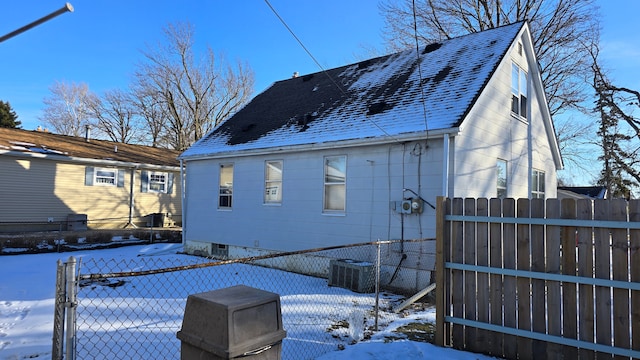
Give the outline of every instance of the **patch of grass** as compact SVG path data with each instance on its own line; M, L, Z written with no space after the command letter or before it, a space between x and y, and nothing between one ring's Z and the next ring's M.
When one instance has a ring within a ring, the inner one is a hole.
M424 323L414 322L400 327L393 332L397 333L402 334L408 339L414 341L432 343L434 342L435 334L435 328L434 324L430 323Z
M325 330L328 332L329 332L343 328L349 328L349 322L345 320L340 320L330 325L330 327Z

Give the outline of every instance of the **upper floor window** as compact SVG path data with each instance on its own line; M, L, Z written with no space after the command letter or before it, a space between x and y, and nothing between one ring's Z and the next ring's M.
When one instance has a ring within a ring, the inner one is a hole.
M232 208L233 183L233 164L220 164L219 181L219 208Z
M545 198L545 172L533 169L532 174L532 191L531 198Z
M324 159L324 200L323 211L345 211L346 195L346 156L331 156Z
M507 197L507 161L500 159L498 159L497 164L497 197L502 199Z
M282 183L283 161L265 161L265 184L264 203L282 203Z
M512 62L512 97L511 112L523 118L527 119L527 85L528 84L527 77L528 79L527 73L516 64Z

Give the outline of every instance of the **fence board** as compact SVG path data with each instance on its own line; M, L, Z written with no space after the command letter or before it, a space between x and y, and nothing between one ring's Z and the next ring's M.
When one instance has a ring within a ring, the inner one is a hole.
M635 282L640 282L640 266L632 266L635 264L640 264L640 230L630 230L630 264L632 265L630 269L630 281ZM636 350L640 350L640 291L634 290L631 293L632 339L632 349ZM640 222L640 200L631 200L629 204L629 222Z
M511 359L613 359L640 358L640 290L635 290L640 279L640 267L631 265L640 262L640 229L633 229L640 220L640 201L610 200L596 200L518 199L466 199L452 199L451 215L441 217L446 226L438 227L451 229L451 244L444 247L451 250L450 263L442 269L451 276L450 308L437 310L453 313L454 320L448 321L453 327L452 343L454 347Z
M547 281L547 304L548 334L558 336L562 336L562 313L561 284L557 281ZM547 227L546 232L546 245L545 249L547 262L546 263L546 272L553 274L560 274L560 263L561 255L560 251L561 245L560 239L561 231L561 227L552 225ZM560 218L560 201L557 199L548 199L546 212L549 219L555 219ZM547 359L562 359L561 350L562 346L551 342L547 347Z
M485 273L477 273L477 320L484 323L489 323L489 316L490 312L489 303L489 276ZM488 224L485 222L480 222L476 224L476 246L477 252L476 263L480 266L489 266L489 251ZM490 339L490 332L478 328L476 336L476 351L480 351L485 348ZM476 213L479 216L488 216L488 201L485 197L477 200Z
M503 277L498 274L490 274L490 288L491 324L503 326ZM490 223L490 267L503 268L502 237L502 227L500 223ZM504 356L503 347L503 334L499 332L493 332L491 338L491 346L489 354L500 357ZM502 203L500 199L492 198L490 201L490 215L493 217L500 217L502 214Z
M459 306L464 303L464 283L463 272L459 270L453 270L451 275L452 293L451 297L453 305L453 316L459 318L464 318L463 306ZM457 263L463 263L464 259L463 252L463 222L452 222L451 250L452 249L451 261ZM453 324L452 331L452 347L459 349L464 349L464 326L457 324ZM451 213L454 215L462 215L463 205L463 200L459 198L452 199Z
M545 285L545 280L532 279L532 330L539 333L546 333L546 326ZM531 225L531 271L545 272L544 235L544 225ZM544 199L532 199L531 204L531 218L544 218L545 212L545 204ZM534 359L541 359L545 358L547 342L535 340L533 342L533 350L532 355Z
M530 298L531 294L530 279L526 277L518 277L516 286L517 290L517 298L511 300L517 303L517 315L518 329L529 331L531 330L531 312L530 308L531 304ZM516 266L518 270L530 271L530 259L531 255L530 246L530 225L526 224L517 224L517 262ZM527 360L532 358L532 339L518 336L518 353L519 359ZM517 199L517 218L530 218L530 204L529 199Z
M596 310L595 314L596 320L596 343L609 346L612 346L611 319L612 314L611 311L611 288L602 286L595 286ZM610 251L610 240L609 229L598 228L594 230L595 277L602 279L610 279L610 268L611 264ZM609 220L609 201L605 200L594 200L594 220ZM612 359L611 354L597 353L597 359Z
M590 342L594 342L594 291L592 285L583 284L579 286L579 309L578 314L579 318L578 323L579 339L585 341ZM578 227L577 232L578 264L578 275L584 277L593 278L593 227ZM583 220L592 220L592 202L588 199L580 199L577 203L577 218ZM581 360L593 360L595 357L595 352L587 349L579 349L579 356Z
M571 339L578 339L577 332L577 313L576 304L578 303L577 296L576 284L565 282L562 284L563 322L563 337ZM562 248L562 274L576 276L576 228L571 226L563 227L561 236ZM576 219L576 209L575 200L571 199L563 199L561 202L561 217L564 219ZM577 349L567 346L563 346L563 353L565 357L570 359L577 358Z
M516 316L517 306L515 301L516 297L516 277L504 275L504 302L503 306L504 318L504 326L512 328L517 328L517 321ZM505 224L503 226L503 267L506 269L516 269L516 226L513 224ZM517 357L517 337L509 334L505 334L503 346L504 348L504 356L512 359ZM507 198L503 200L503 218L515 217L515 200L511 198Z
M476 320L476 304L477 296L476 287L477 289L476 274L474 271L464 271L464 317L468 320ZM476 235L475 222L469 221L464 222L464 263L468 265L476 265ZM466 348L477 353L477 328L470 326L465 326L465 344ZM464 201L464 215L473 217L476 213L476 203L474 198L466 198Z
M630 295L628 289L613 288L613 299L614 345L623 348L630 348L629 329L630 325L629 320L630 309L629 308L629 301ZM612 267L614 280L629 281L628 242L627 229L611 229L612 247ZM623 221L627 221L626 202L624 199L611 200L611 220ZM616 355L615 360L630 359L627 357Z

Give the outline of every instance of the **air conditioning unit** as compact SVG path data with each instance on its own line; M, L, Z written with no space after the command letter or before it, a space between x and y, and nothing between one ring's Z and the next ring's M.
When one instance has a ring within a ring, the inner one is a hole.
M363 293L373 292L374 288L374 266L372 263L359 261L348 259L340 259L336 260L331 260L329 270L329 279L328 277L329 286L335 286L345 288L356 292Z
M224 244L220 244L212 243L211 246L211 252L210 252L212 257L219 258L227 259L228 257L229 251L228 246Z

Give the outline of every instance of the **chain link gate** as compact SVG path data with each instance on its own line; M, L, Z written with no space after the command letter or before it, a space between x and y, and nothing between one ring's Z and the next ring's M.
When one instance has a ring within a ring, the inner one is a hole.
M385 241L226 260L178 254L117 259L84 258L81 267L73 257L58 266L52 360L99 359L133 356L139 358L180 358L179 342L175 335L180 328L187 295L242 284L281 294L283 306L283 322L288 335L283 344L283 359L313 359L322 354L367 338L397 317L397 304L404 298L392 288L408 281L416 287L405 294L413 294L429 285L435 245L432 239ZM325 289L317 294L318 286Z
M54 313L54 323L52 347L52 360L60 360L64 359L71 360L75 359L76 316L77 302L76 259L71 256L66 263L58 259L56 270L56 283Z

